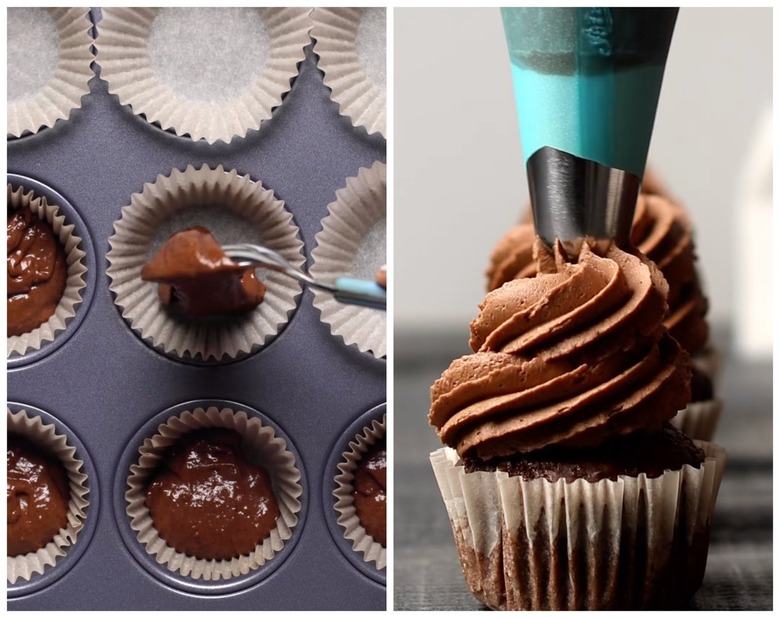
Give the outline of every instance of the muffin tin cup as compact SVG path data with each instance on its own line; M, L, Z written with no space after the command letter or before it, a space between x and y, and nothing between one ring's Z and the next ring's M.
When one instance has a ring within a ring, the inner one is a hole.
M679 411L675 417L670 420L671 424L695 440L710 441L715 433L723 407L723 402L719 399L690 403L687 407Z
M346 186L336 192L336 200L328 205L328 215L322 220L322 230L315 235L316 246L312 252L313 263L310 269L311 276L318 280L331 283L343 276L374 280L377 270L386 263L386 165L377 161L371 168L361 168L357 176L347 179ZM345 345L356 345L361 352L370 353L379 358L385 357L387 348L387 318L386 311L341 303L331 293L314 289L314 305L320 312L321 320L329 326L332 334L343 339Z
M152 574L173 586L187 591L205 594L222 594L249 586L266 577L278 567L292 550L299 537L306 511L301 460L290 441L275 424L258 412L236 403L223 401L187 402L166 411L146 424L127 447L117 473L116 486L123 489L115 501L120 528L131 552ZM244 455L250 461L265 468L269 474L280 511L276 526L268 537L250 554L227 560L205 560L184 554L167 545L156 530L145 501L145 489L168 449L186 434L202 428L228 428L241 434Z
M91 64L94 58L91 49L93 41L91 34L92 25L87 8L8 8L8 73L7 134L8 138L37 133L41 128L53 126L57 120L67 119L73 109L81 107L81 98L89 92L89 82L94 76ZM24 58L16 57L23 54Z
M338 514L337 522L343 529L344 537L352 542L352 549L362 555L365 562L373 562L380 571L386 567L387 557L386 548L372 538L365 529L358 518L354 504L354 488L353 484L354 474L363 456L372 445L382 440L386 434L386 414L380 419L374 420L350 441L348 447L342 454L342 461L337 465L340 472L335 478L336 487L333 491L333 496L336 500L334 507Z
M298 74L298 65L304 58L304 47L309 44L310 9L304 8L118 8L102 8L102 20L97 23L98 35L95 45L102 78L109 83L109 91L149 122L195 140L230 142L234 136L244 137L249 130L256 130L282 102L282 96L291 89L291 82ZM267 34L267 50L248 50L241 44L243 30L252 30L254 20ZM197 42L197 46L171 57L173 43L165 38L173 32ZM209 74L207 68L218 61L224 64L222 74ZM239 79L231 81L226 75L235 70L233 66L245 66ZM171 63L184 63L184 58L191 58L179 75ZM227 38L216 41L211 33L225 29ZM206 92L201 89L204 82L212 85ZM239 34L228 32L231 27L242 30Z
M76 563L88 544L94 530L99 504L95 471L84 446L71 431L51 415L34 407L18 403L12 403L7 406L7 432L23 436L49 454L58 458L64 467L68 478L70 497L67 517L69 522L47 545L35 552L7 557L7 592L10 598L25 595L45 587L61 577Z
M65 252L67 275L65 289L53 315L38 327L27 333L7 337L7 355L9 367L34 361L59 347L77 328L91 300L94 286L94 274L91 268L92 245L86 227L74 209L65 198L41 183L21 176L9 174L7 187L8 205L12 208L29 208L38 216L49 223Z
M386 135L386 10L382 8L314 8L311 17L313 24L311 33L315 41L314 49L319 57L318 66L324 73L324 82L331 90L331 97L339 106L340 112L350 118L355 126L363 126L369 134L378 133Z
M362 454L377 440L386 436L386 404L383 403L369 410L353 421L339 437L328 459L322 484L322 501L328 528L335 544L352 565L365 576L383 585L386 583L387 550L368 536L356 517L353 504L351 483L353 472Z
M725 450L711 443L697 442L705 453L705 462L698 468L687 465L676 471L668 470L656 478L620 476L615 481L589 482L580 478L568 484L563 478L553 483L543 478L527 481L500 471L466 473L455 451L446 447L431 454L431 461L447 510L467 583L476 597L491 608L518 610L647 608L665 599L666 604L681 604L699 585L705 569L711 519L725 463Z
M108 254L110 287L123 318L145 343L173 358L184 361L205 363L235 360L254 352L271 342L288 322L302 293L301 284L290 277L265 269L259 271L259 278L266 286L265 298L258 307L244 315L218 320L196 320L177 316L161 304L158 297L158 284L141 280L141 269L170 235L188 227L206 224L220 244L248 242L259 243L282 254L294 267L302 268L304 261L299 231L284 203L260 183L218 166L213 170L205 165L199 169L189 165L185 171L173 170L169 176L159 176L154 184L145 184L143 191L132 196L130 205L123 208L120 220L115 224Z

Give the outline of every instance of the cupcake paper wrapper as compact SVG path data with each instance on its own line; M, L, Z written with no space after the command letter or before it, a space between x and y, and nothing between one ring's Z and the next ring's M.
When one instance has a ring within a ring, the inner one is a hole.
M7 431L24 436L43 450L61 460L68 476L70 496L67 526L59 531L52 541L38 551L16 556L7 556L7 580L11 585L20 580L28 581L37 574L43 574L45 569L54 566L59 558L65 555L69 547L76 542L78 534L83 528L89 502L88 497L87 477L82 471L83 463L77 456L75 447L69 445L65 436L57 433L56 428L52 425L44 423L38 416L31 416L24 410L13 412L7 408Z
M695 440L710 441L714 435L721 413L723 405L722 401L718 399L699 402L692 402L684 409L678 412L676 416L670 421L674 426Z
M43 127L52 127L57 120L68 118L72 110L80 107L82 97L89 92L88 82L94 75L91 65L93 58L91 47L93 40L89 32L92 27L87 8L8 8L8 61L7 136L18 137L28 133L35 133Z
M310 9L304 8L102 8L103 19L98 24L97 61L101 68L101 77L108 82L110 92L117 95L120 101L162 128L198 140L229 142L235 136L244 137L249 129L258 129L282 101L282 95L290 90L292 80L298 75L298 65L304 58L304 47L309 44ZM247 49L240 41L253 40L254 46Z
M499 471L466 473L453 449L443 448L431 454L433 469L447 509L464 573L472 592L479 600L494 609L557 610L625 608L645 608L658 604L681 602L698 587L704 574L711 519L725 463L725 451L710 443L697 443L705 450L706 460L698 469L688 465L655 478L619 476L616 481L604 480L594 483L579 479L567 484L563 478L554 483L541 479L526 481Z
M141 280L141 269L170 234L194 225L208 227L221 245L242 242L259 243L280 253L295 267L303 268L304 260L299 233L283 203L259 183L234 171L226 172L221 166L214 170L204 166L198 170L191 166L183 172L175 170L167 177L159 176L154 184L146 184L142 193L133 195L129 206L125 207L109 241L110 249L107 255L110 265L107 271L111 279L110 288L126 322L149 344L174 357L213 360L231 359L250 352L271 340L287 321L301 292L301 285L290 277L265 269L258 270L258 277L266 286L265 299L247 315L219 321L190 320L176 316L160 303L157 292L158 284Z
M69 320L75 316L77 306L82 302L82 291L86 285L85 275L86 267L84 260L85 253L78 247L82 239L75 233L73 224L68 224L56 205L49 204L45 197L35 195L33 191L27 191L22 187L17 187L7 184L8 205L14 209L28 208L50 224L63 247L65 254L68 274L65 289L53 315L45 322L31 332L7 337L7 357L14 355L23 355L30 351L40 349L44 342L53 341L57 334L65 329Z
M354 473L363 456L372 445L383 438L386 432L386 414L381 421L376 420L360 434L356 436L354 441L350 441L348 450L343 453L343 460L338 466L340 473L335 477L336 488L333 492L336 502L334 507L338 514L338 523L344 530L344 537L352 542L353 551L363 554L365 562L374 562L379 570L386 568L387 553L385 548L368 534L358 518L354 505L353 484Z
M313 262L309 273L316 279L330 283L344 275L373 281L377 270L386 263L386 165L378 162L368 169L362 168L356 177L349 178L345 187L336 192L336 201L328 205L329 213L322 222L323 228L315 237L317 245L312 252ZM386 356L386 311L345 304L335 300L332 294L314 289L314 305L319 309L322 321L329 325L332 335L342 337L346 345L356 345L361 352L369 352L378 357Z
M139 451L139 460L130 467L126 496L127 506L126 511L131 520L131 526L148 553L159 563L184 576L207 581L227 580L247 573L258 568L274 557L291 537L298 520L297 514L301 509L302 488L300 484L301 474L296 465L295 457L287 448L286 442L276 435L272 428L264 425L258 418L248 416L244 411L226 408L208 407L185 412L160 425L156 434L146 439ZM145 502L145 489L150 477L158 467L167 450L183 436L195 429L218 427L235 430L241 435L244 454L252 462L265 468L269 473L280 510L276 528L251 554L228 560L205 560L183 554L166 544L156 530Z
M319 57L318 65L324 74L324 83L332 90L332 100L339 104L341 113L351 118L354 126L364 126L369 134L378 133L386 135L386 12L384 8L318 8L313 10L311 18L314 23L311 34L315 41L314 49Z

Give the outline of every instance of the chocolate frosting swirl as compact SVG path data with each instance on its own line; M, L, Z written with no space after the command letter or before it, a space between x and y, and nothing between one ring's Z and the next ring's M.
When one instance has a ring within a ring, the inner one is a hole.
M706 344L709 337L709 328L706 319L708 304L703 294L695 264L696 259L692 235L692 226L683 208L663 196L644 194L638 199L631 235L631 243L655 263L662 272L669 285L668 303L669 310L664 322L674 338L691 354L702 349ZM496 246L491 256L487 274L489 291L496 289L512 279L536 276L537 267L533 259L532 251L536 236L532 223L523 223L509 230Z
M551 445L570 447L596 446L611 437L639 431L655 432L690 399L690 372L687 355L669 335L662 323L666 310L667 285L656 266L638 252L625 252L612 245L600 252L585 242L576 263L567 263L560 245L552 252L538 239L533 247L538 276L513 280L487 294L471 327L470 345L474 353L454 361L432 387L429 420L444 443L458 450L459 455L484 459L537 450Z

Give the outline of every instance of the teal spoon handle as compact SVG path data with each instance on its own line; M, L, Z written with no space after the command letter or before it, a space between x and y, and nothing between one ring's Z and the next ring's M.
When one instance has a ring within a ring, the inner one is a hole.
M336 280L334 284L336 289L333 293L335 299L342 303L358 305L378 309L386 310L386 290L375 282L371 281L345 277L341 277Z

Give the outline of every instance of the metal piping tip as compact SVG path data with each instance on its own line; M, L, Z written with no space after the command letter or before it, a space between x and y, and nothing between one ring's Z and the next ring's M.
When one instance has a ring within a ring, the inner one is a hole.
M527 167L531 201L536 232L548 245L553 246L556 240L560 240L569 255L573 257L578 254L582 239L589 237L597 240L614 240L618 246L628 246L633 218L640 187L641 179L633 173L613 168L549 147L543 147L528 158Z

